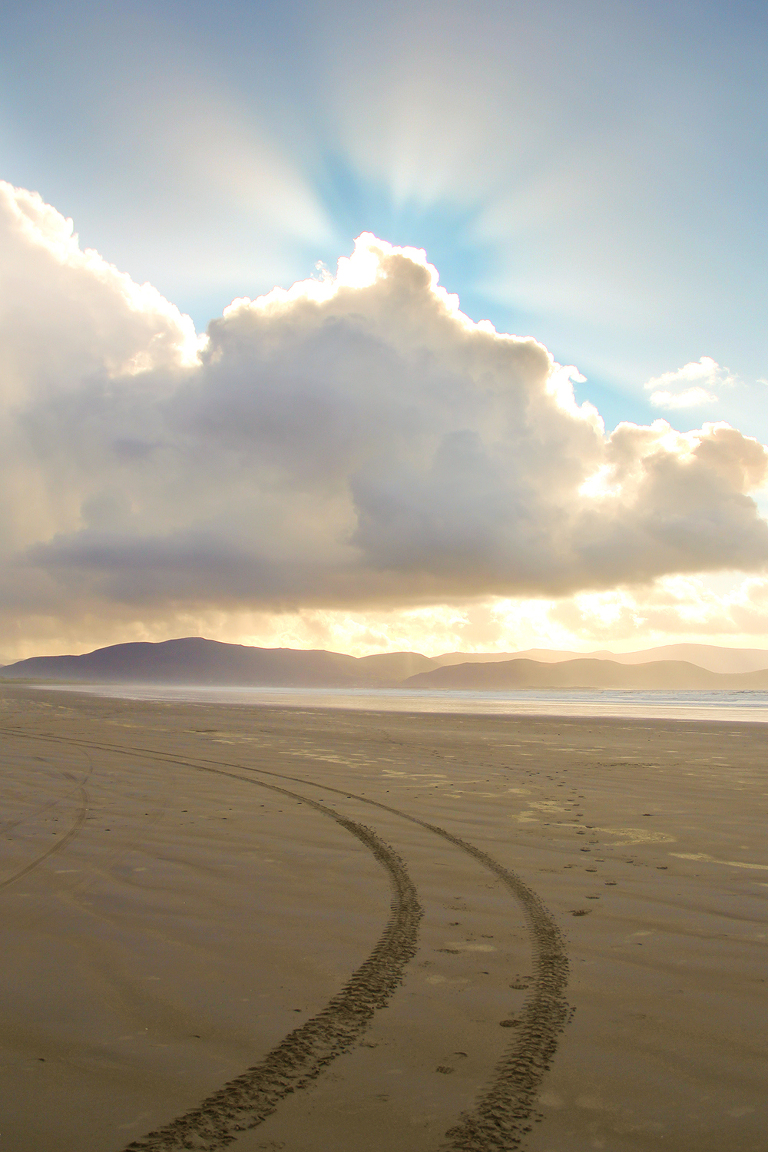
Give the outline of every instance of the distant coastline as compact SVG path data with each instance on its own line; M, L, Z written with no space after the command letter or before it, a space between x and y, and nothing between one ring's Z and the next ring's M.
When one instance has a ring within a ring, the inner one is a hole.
M733 692L684 690L675 692L656 690L533 689L496 691L443 690L410 688L325 688L180 685L55 683L25 681L16 684L41 692L80 694L118 700L176 705L205 706L216 705L287 710L340 710L376 714L399 713L472 716L617 718L709 722L768 723L768 692L753 690Z
M485 691L568 689L650 691L768 691L768 651L747 649L722 649L707 645L677 645L624 654L583 655L534 649L524 653L448 653L431 658L416 652L392 652L359 657L322 650L273 649L221 643L196 636L155 643L140 642L109 646L86 654L31 657L0 669L0 680L59 683L106 684L141 684L220 687L454 690Z

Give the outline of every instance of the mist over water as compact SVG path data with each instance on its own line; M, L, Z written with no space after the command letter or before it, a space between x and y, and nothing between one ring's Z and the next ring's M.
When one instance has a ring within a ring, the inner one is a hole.
M768 723L768 691L654 691L536 690L487 692L460 690L455 691L388 689L169 686L163 685L79 685L38 685L48 690L75 691L103 697L172 703L231 704L305 708L351 709L365 711L442 713L449 714L614 717Z

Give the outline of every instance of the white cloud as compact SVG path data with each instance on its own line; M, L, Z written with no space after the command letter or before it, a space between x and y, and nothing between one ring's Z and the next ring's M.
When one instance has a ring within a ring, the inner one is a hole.
M654 406L669 409L677 409L719 402L717 396L701 387L694 387L677 394L664 390L656 390L651 394L650 401Z
M651 391L650 401L654 406L670 409L679 409L718 402L719 397L711 390L716 387L730 387L736 381L727 368L722 368L710 357L702 356L699 361L688 363L678 370L665 373L648 381L645 385L645 389Z
M65 387L82 388L85 380L97 373L111 378L126 377L152 369L194 364L198 342L191 320L182 314L149 284L138 285L92 250L81 250L72 223L42 201L40 196L0 181L0 247L3 259L0 287L0 364L3 394L7 401L9 386L23 399L42 386L60 392Z
M423 606L507 597L553 597L647 582L664 575L728 569L761 570L768 561L768 528L748 493L767 478L768 456L761 445L723 423L680 435L661 419L646 427L624 423L608 436L596 410L572 397L576 368L558 366L543 345L470 322L420 251L396 248L365 234L334 277L306 281L255 300L238 300L211 324L200 354L191 323L149 286L139 287L92 252L81 252L68 222L34 195L2 185L0 189L0 351L4 399L0 405L0 468L8 497L0 514L0 613L13 637L78 626L101 639L109 629L151 628L246 613L415 611ZM722 371L704 358L693 369Z

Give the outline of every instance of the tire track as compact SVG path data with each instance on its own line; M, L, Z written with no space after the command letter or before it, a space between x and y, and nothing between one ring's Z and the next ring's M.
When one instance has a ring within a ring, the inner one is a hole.
M376 947L341 990L321 1012L292 1032L261 1061L208 1097L201 1104L164 1126L129 1144L124 1152L177 1152L194 1146L212 1152L233 1143L239 1132L255 1127L274 1112L280 1100L317 1078L328 1064L350 1048L402 981L404 968L417 951L418 927L422 914L415 888L400 857L370 829L346 817L318 801L270 783L225 770L240 765L209 765L171 757L146 749L132 749L98 742L70 740L59 735L28 737L151 758L248 783L301 802L334 820L364 844L387 872L393 891L391 914ZM6 882L10 883L39 864L56 846Z
M556 1050L559 1036L568 1020L568 1005L565 997L569 968L563 937L555 920L538 895L518 877L481 850L442 829L427 825L474 857L500 879L521 903L533 943L533 993L526 1000L517 1021L517 1038L497 1064L492 1081L471 1112L465 1113L447 1133L440 1152L492 1152L518 1148L531 1128L529 1121L535 1112L538 1090Z
M88 795L84 787L79 788L81 804L72 827L48 849L20 870L0 882L0 891L31 872L44 862L49 857L65 848L79 833L86 819L88 810Z
M518 1018L516 1038L497 1065L491 1083L470 1112L464 1114L448 1132L439 1152L503 1152L518 1148L531 1128L530 1121L535 1112L537 1092L556 1050L558 1038L566 1023L568 1007L565 997L569 966L563 938L555 919L538 896L526 883L488 854L445 829L382 802L325 784L283 773L221 761L195 757L183 761L161 752L82 742L88 746L133 755L149 754L156 759L230 776L227 767L319 789L378 808L432 832L473 857L502 882L521 905L532 942L534 978L531 991ZM165 1152L185 1145L138 1143L127 1148ZM305 796L298 797L306 803L325 809ZM285 791L261 781L262 786ZM341 823L347 818L334 813ZM304 1086L309 1076L294 1087ZM237 774L236 779L248 779Z
M418 927L422 914L415 888L400 857L370 829L347 818L319 802L280 787L215 769L216 773L252 784L305 803L332 819L363 843L387 872L393 889L392 912L382 935L371 954L321 1012L290 1033L266 1058L204 1100L201 1104L169 1124L128 1145L125 1152L173 1152L194 1147L212 1150L224 1148L236 1139L238 1133L257 1126L273 1113L282 1098L304 1087L319 1076L325 1067L354 1044L379 1008L383 1008L402 980L404 968L417 951ZM200 767L183 761L174 761L189 767Z
M482 850L445 829L381 802L323 784L262 769L246 769L309 785L371 805L415 824L443 838L474 858L500 880L521 904L532 942L533 978L531 995L527 997L518 1018L516 1038L496 1066L491 1082L470 1113L465 1113L447 1133L439 1152L504 1152L519 1147L531 1128L530 1121L536 1110L537 1092L556 1050L558 1039L567 1022L568 1004L565 997L569 967L563 936L554 918L538 895L515 874Z
M34 809L15 819L4 822L0 827L0 835L3 835L58 805L83 788L92 774L93 768L91 759L86 750L85 754L89 764L88 770L80 781L72 788L61 796L52 799ZM72 775L66 771L59 769L55 769L69 779L73 779Z

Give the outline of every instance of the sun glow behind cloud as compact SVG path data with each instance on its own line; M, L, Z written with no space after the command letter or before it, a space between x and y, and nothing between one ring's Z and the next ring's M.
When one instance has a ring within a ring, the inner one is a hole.
M172 636L201 635L227 642L271 647L322 648L361 656L376 652L412 650L433 656L447 651L512 652L533 648L623 652L671 643L694 642L743 647L768 647L768 582L759 578L733 578L725 592L714 587L705 577L675 577L662 580L651 589L621 589L554 600L496 598L484 601L384 610L307 609L284 613L208 610L148 616L142 620L105 621L62 620L56 628L50 619L27 620L23 634L7 635L2 654L7 661L51 651L84 651L103 643L164 640Z
M34 195L2 185L0 315L6 396L0 408L3 480L11 498L3 509L0 602L8 658L45 647L164 636L197 630L229 639L278 637L360 651L382 648L515 647L570 642L630 643L642 630L719 629L703 572L762 572L768 560L768 529L749 494L765 482L768 458L761 445L722 422L681 434L661 419L645 426L626 422L608 434L594 406L574 400L578 369L557 364L544 346L469 320L421 249L399 248L364 233L336 269L252 299L236 299L199 342L190 321L150 286L139 287L92 251L81 252L71 224ZM759 575L720 606L734 636L764 626ZM722 371L705 359L672 377Z

